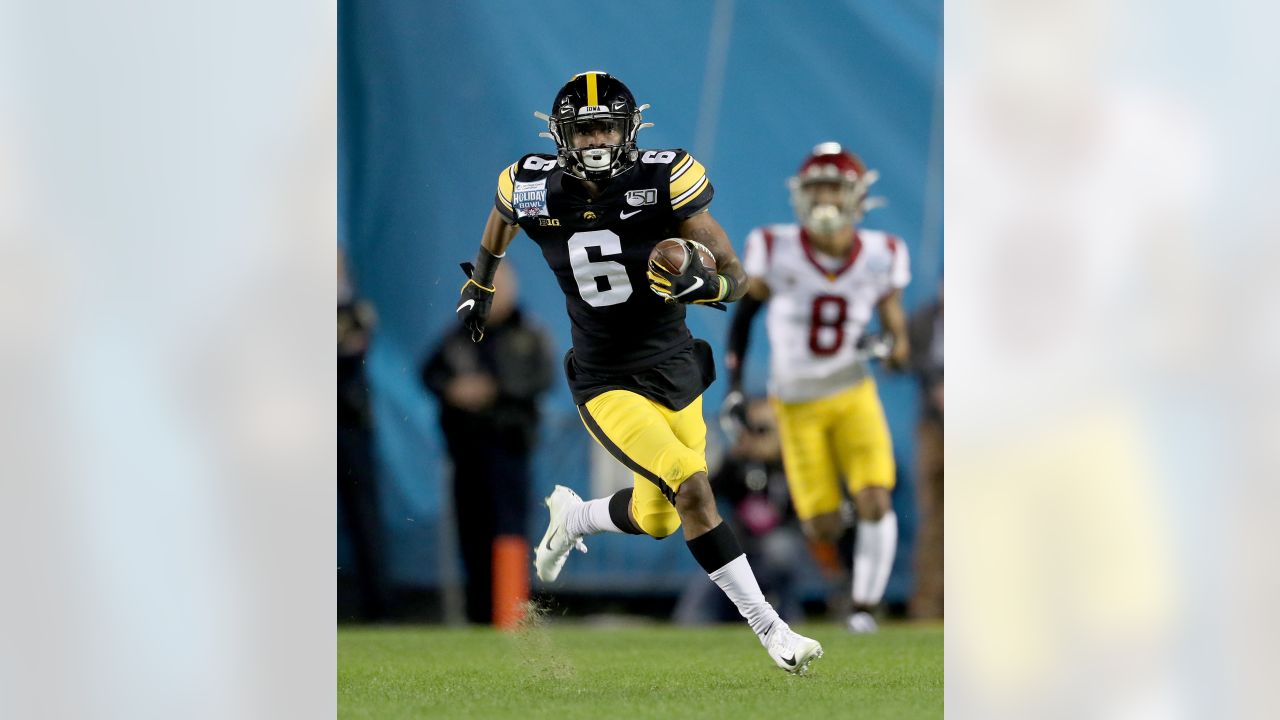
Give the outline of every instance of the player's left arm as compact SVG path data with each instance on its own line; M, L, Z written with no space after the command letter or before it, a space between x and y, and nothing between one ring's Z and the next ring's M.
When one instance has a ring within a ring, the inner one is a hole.
M906 314L902 305L902 291L910 282L911 278L909 252L906 244L896 237L891 235L886 238L886 247L891 258L888 282L884 289L884 293L877 305L882 330L890 335L893 345L885 364L892 370L906 370L910 361L910 344Z
M706 209L680 221L679 230L681 237L700 243L709 249L716 261L717 269L714 274L724 278L720 281L719 294L713 300L723 302L733 302L745 295L748 289L747 277L741 262L735 252L725 230Z
M910 344L907 329L906 315L902 303L902 289L894 288L878 301L877 308L883 330L892 337L892 349L886 362L889 367L896 370L903 370L908 366L910 357Z

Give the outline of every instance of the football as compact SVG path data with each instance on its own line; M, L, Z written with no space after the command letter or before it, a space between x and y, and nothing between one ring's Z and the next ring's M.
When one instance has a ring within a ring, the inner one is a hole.
M649 259L650 265L661 267L669 272L677 274L682 273L688 268L689 258L687 247L692 246L697 248L703 265L712 271L716 270L717 265L714 257L708 248L700 243L680 238L669 238L659 242L652 250Z

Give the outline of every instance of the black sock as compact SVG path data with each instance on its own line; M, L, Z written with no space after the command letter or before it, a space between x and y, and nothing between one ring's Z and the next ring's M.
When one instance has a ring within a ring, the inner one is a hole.
M608 508L611 520L617 528L627 534L640 535L645 534L643 530L636 526L630 517L629 509L634 488L626 488L614 494L610 499Z
M735 535L728 525L722 521L719 525L704 534L685 542L690 551L701 567L709 574L721 568L739 556L744 554Z

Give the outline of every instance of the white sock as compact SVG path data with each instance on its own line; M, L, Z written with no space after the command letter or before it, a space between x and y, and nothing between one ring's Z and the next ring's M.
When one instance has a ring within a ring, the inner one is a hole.
M895 557L898 531L896 514L890 510L877 522L860 521L858 525L853 571L852 597L855 604L873 606L879 603L883 596Z
M708 575L716 583L734 604L756 634L764 643L765 634L780 619L777 613L765 599L760 589L744 553Z
M581 536L592 535L604 532L619 533L624 532L616 526L612 520L609 511L610 497L605 497L584 502L580 505L568 511L566 515L566 530L570 536Z

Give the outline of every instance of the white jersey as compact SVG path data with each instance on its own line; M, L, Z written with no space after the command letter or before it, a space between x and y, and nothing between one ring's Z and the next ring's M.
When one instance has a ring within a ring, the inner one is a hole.
M855 349L879 301L891 291L905 287L911 279L906 245L900 239L880 231L858 228L850 256L842 260L822 255L810 246L806 233L796 224L784 224L755 229L748 235L743 263L748 276L761 278L772 290L767 309L767 327L771 350L769 391L785 402L798 402L823 397L858 383L868 374L864 363L857 360Z

